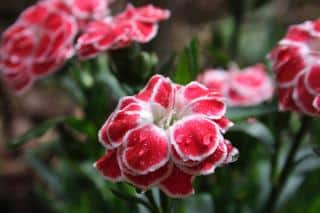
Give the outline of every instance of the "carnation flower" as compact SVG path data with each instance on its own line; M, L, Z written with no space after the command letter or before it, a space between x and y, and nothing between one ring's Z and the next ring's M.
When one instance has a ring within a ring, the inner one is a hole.
M64 10L54 1L42 1L30 7L23 12L16 22L3 33L1 41L0 52L0 63L4 79L12 90L17 93L20 93L32 85L33 81L39 78L55 71L68 59L74 54L72 42L77 32L77 25L75 19Z
M269 56L273 63L273 67L276 78L279 102L279 106L281 110L286 110L295 111L311 115L320 115L320 103L319 99L320 91L320 53L318 48L320 43L320 20L313 21L307 21L301 24L291 26L285 36L272 51Z
M70 7L74 16L75 16L79 19L86 20L101 19L105 17L105 16L109 14L109 6L112 1L113 0L64 0Z
M233 106L249 106L256 105L264 101L271 99L273 94L273 85L271 80L267 74L266 74L264 66L262 64L258 64L247 68L241 71L237 67L233 67L227 72L221 69L212 69L206 70L203 74L199 75L197 80L201 83L205 85L213 91L219 92L226 98L228 105Z
M158 22L169 18L171 12L150 5L136 8L131 5L128 5L125 11L113 17L108 17L103 20L92 22L78 40L77 47L79 57L83 59L93 57L107 50L117 49L129 46L133 42L145 43L154 38L157 33L158 27Z
M168 195L172 197L186 197L193 193L192 181L196 176L212 174L217 167L233 162L236 158L238 151L228 140L224 139L223 134L233 123L225 117L226 109L224 99L218 93L212 92L204 86L196 82L192 82L185 86L174 84L169 79L159 75L155 75L150 79L145 88L136 95L122 98L114 112L109 117L98 133L100 141L107 149L106 154L96 162L95 166L106 179L114 182L121 181L126 181L141 189L146 190L153 186L157 185Z

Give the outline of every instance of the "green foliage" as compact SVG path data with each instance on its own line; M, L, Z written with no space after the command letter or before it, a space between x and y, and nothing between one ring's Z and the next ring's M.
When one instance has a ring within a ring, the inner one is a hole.
M231 119L232 120L240 120L245 119L251 117L255 117L265 115L269 113L276 112L278 109L276 103L272 103L268 104L263 104L258 106L242 107L229 107L227 113L227 117Z
M172 77L172 80L177 83L184 85L194 80L196 77L199 71L199 56L198 43L197 39L194 38L190 43L191 44L187 45L182 53L178 55L178 60L177 64L176 69Z
M63 122L64 119L62 118L58 118L56 119L47 121L36 127L30 130L29 130L19 137L16 138L8 142L8 146L14 148L15 148L24 144L35 138L41 137L43 135L50 129L54 127Z
M171 77L174 82L184 85L196 79L203 65L200 61L215 67L227 67L233 59L242 66L265 60L265 56L279 39L285 29L284 24L276 18L269 0L233 1L229 0L229 15L219 20L213 28L211 44L205 44L210 56L203 61L200 52L200 41L195 38L178 54L170 54L163 60L159 60L156 54L147 52L139 44L134 44L130 48L113 51L87 61L79 61L74 59L64 67L65 72L56 76L53 80L62 85L69 97L75 101L81 112L79 117L68 116L37 123L35 127L7 143L9 148L19 148L34 139L40 139L41 143L25 152L25 159L41 181L35 185L34 192L41 203L45 205L48 212L85 213L92 212L143 213L148 212L167 213L171 207L176 213L213 212L234 212L247 213L260 212L268 196L271 186L276 184L289 151L301 126L301 116L291 113L279 112L276 101L249 107L228 107L227 115L235 124L225 136L241 151L238 161L225 168L218 167L213 175L200 177L194 181L195 195L185 199L168 200L156 187L148 192L139 191L129 184L120 183L114 184L105 180L92 166L95 161L106 152L98 141L98 130L113 110L121 97L135 94L153 74L158 73ZM277 211L294 213L303 211L313 213L320 211L320 197L318 192L320 169L320 119L314 119L310 128L306 131L294 161L292 170L277 203ZM40 137L53 129L56 137L46 141Z

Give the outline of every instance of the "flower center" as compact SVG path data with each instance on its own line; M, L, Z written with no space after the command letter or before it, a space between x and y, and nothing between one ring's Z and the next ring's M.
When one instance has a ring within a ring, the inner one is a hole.
M159 128L167 129L174 124L177 120L177 114L176 110L172 109L170 110L169 110L163 115L165 116L161 116L159 119L155 119L154 122L157 126L161 127Z

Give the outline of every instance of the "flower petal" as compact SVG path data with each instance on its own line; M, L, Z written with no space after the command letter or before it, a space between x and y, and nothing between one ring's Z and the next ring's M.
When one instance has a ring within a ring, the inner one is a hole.
M173 168L173 164L172 163L168 163L156 170L145 175L133 175L124 172L123 174L126 179L126 181L144 190L146 190L150 188L150 187L158 184L162 181L166 179L171 173Z
M314 100L313 101L313 107L319 111L320 111L320 96L316 96Z
M311 71L308 71L306 75L305 82L306 87L310 93L315 94L320 94L320 64L315 64L317 65L312 66L310 70Z
M187 197L193 194L194 190L192 186L192 182L194 178L194 176L188 174L182 171L177 167L174 167L169 177L160 183L160 187L169 197L178 198L182 198Z
M222 137L220 133L219 128L215 123L205 118L197 116L190 116L174 124L170 129L170 138L171 142L175 148L180 157L184 159L188 159L196 161L200 161L212 154L216 149Z
M117 182L122 180L121 170L120 169L117 159L117 151L115 150L110 150L112 151L108 151L108 153L98 160L94 165L95 168L108 180L113 182Z
M192 175L208 175L214 173L216 167L220 166L225 161L228 156L228 154L227 145L222 141L221 141L218 146L214 153L202 161L197 165L192 167L186 167L180 168L184 171Z
M167 163L169 159L169 146L167 137L165 131L151 124L148 124L141 127L134 129L128 133L125 139L125 147L122 158L125 166L137 174L143 175L155 171Z
M234 162L238 159L239 155L239 153L238 149L233 146L230 142L231 141L225 140L224 141L224 142L227 148L227 153L228 153L224 161L224 164L226 164Z
M300 55L300 49L288 47L283 49L279 49L279 51L277 55L275 68L276 72L276 80L279 86L283 87L293 85L297 80L297 76L305 67L305 63L303 59Z
M219 127L222 132L223 133L224 133L235 124L229 120L229 119L224 116L219 119L215 119L213 120Z
M204 98L199 98L193 101L187 106L185 111L183 114L183 116L198 114L204 115L211 119L218 119L222 117L226 112L226 106L225 102L220 99L212 97L206 97Z
M305 86L305 75L301 76L300 76L297 84L293 92L293 98L296 104L300 110L301 111L307 114L311 115L315 115L318 113L316 109L313 106L313 104L314 96L310 93L309 92Z
M144 109L143 105L135 103L131 103L122 109L115 112L110 116L99 132L100 138L103 144L109 149L115 148L121 145L123 142L124 137L128 131L146 123L151 123L153 119L151 114L148 110Z

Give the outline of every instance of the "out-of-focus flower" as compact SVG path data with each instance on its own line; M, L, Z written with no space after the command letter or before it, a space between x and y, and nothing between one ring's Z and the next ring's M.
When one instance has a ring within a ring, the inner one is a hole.
M75 16L79 19L86 20L102 19L103 18L107 15L109 14L109 6L112 1L113 0L64 0L70 7L73 14Z
M64 10L54 1L42 1L30 7L23 12L15 23L4 32L2 36L0 50L0 63L3 76L9 87L16 93L20 93L30 87L35 79L49 74L57 70L68 59L73 55L74 51L72 44L77 32L77 25L75 19Z
M106 147L108 153L95 163L95 166L105 178L111 181L126 181L146 191L152 186L157 185L168 195L172 197L185 197L193 194L192 180L199 175L207 175L213 173L216 167L233 162L239 151L221 135L233 124L225 116L226 106L222 97L199 83L193 82L185 86L174 84L170 80L159 75L154 75L144 89L135 96L124 97L102 127L99 133L100 142Z
M319 99L320 93L320 54L319 50L320 38L320 20L313 21L307 21L301 24L291 26L286 35L271 52L269 56L273 63L273 67L276 78L279 102L279 106L281 110L286 110L295 111L311 115L320 115L320 103Z
M148 42L155 37L158 29L158 22L169 18L171 12L150 5L136 8L131 5L128 5L125 11L113 17L108 17L103 20L92 22L78 40L77 47L79 57L83 59L93 57L104 51L109 50L122 48L128 46L133 42L145 43Z
M228 105L233 106L249 106L256 105L264 101L271 99L273 94L273 85L271 80L267 74L266 74L264 66L262 64L258 64L247 68L241 71L237 68L233 67L227 72L223 70L219 69L209 69L199 76L197 80L201 83L205 85L213 91L219 92L226 98Z
M77 21L79 29L82 31L84 31L92 21L101 20L110 15L110 4L114 1L112 0L47 0L50 1L55 1L60 4L64 6L69 12Z

